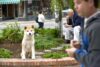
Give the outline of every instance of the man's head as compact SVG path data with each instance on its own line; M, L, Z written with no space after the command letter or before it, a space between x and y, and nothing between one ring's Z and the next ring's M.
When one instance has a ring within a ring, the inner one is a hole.
M96 10L96 9L98 6L98 4L99 0L74 0L75 8L79 15L84 17L88 17L92 15Z
M69 17L73 17L74 13L73 9L68 9L68 11L67 12Z
M42 11L39 11L39 14L42 14Z

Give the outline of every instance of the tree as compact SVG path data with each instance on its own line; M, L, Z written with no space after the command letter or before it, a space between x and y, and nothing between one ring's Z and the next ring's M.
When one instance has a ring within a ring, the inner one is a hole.
M62 11L64 7L64 5L63 0L51 0L50 6L53 13L58 14L58 16L57 21L59 25L60 35L62 38Z
M70 8L74 9L74 5L73 0L68 0L68 4Z

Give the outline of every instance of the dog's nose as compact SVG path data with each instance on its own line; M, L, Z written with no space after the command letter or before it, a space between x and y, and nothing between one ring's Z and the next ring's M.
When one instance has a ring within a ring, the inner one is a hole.
M28 34L31 35L31 33Z

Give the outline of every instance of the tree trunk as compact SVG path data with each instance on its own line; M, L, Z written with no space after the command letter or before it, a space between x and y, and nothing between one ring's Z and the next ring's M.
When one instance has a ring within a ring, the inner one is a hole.
M61 38L62 36L62 11L60 9L59 14L59 26L60 34L59 34Z

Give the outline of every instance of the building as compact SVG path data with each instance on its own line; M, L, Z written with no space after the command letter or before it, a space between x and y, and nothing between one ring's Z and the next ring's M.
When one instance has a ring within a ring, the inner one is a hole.
M3 20L17 19L20 20L27 20L32 19L36 16L36 12L41 10L45 12L46 15L46 13L49 9L50 5L50 0L0 0L0 21Z
M18 17L18 10L17 12L18 8L18 4L20 3L20 0L0 0L0 20L4 20L11 19Z

